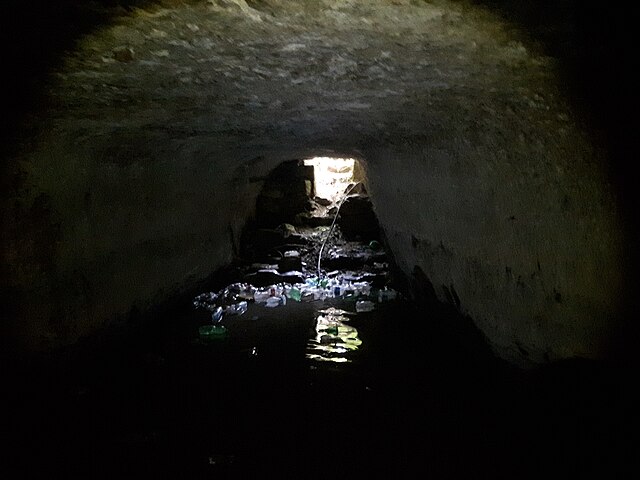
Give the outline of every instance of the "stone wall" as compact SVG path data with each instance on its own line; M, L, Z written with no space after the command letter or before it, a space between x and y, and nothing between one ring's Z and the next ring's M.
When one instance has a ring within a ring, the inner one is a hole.
M529 164L525 155L518 164L511 162L504 152L482 150L481 145L474 148L439 150L424 148L372 152L368 163L371 195L398 265L409 275L418 267L425 273L441 301L454 304L458 310L472 318L499 355L521 364L543 362L560 358L606 356L611 346L610 342L619 327L623 286L621 258L622 240L613 212L612 198L589 170L592 165L579 164L577 156L572 157L571 171L561 171L562 158L550 159L554 152L548 152Z
M21 198L12 199L12 219L17 222L6 243L4 252L10 259L8 308L16 317L12 326L20 348L40 350L73 342L116 321L121 323L201 280L232 260L245 222L255 209L255 198L262 185L260 178L249 179L228 162L199 150L197 145L165 145L165 150L143 153L139 144L128 145L132 149L128 154L122 138L115 135L100 145L75 145L71 152L63 137L45 140L46 148L30 158L28 166L30 187Z

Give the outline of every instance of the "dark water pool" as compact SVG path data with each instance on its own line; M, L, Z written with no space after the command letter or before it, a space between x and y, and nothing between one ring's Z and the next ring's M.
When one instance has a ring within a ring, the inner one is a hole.
M632 467L638 456L629 376L617 366L575 360L525 373L494 359L479 333L463 319L446 310L428 311L405 300L377 305L375 311L349 315L318 311L331 307L355 313L354 300L336 299L323 302L295 303L273 309L251 303L247 314L227 319L227 337L208 342L199 341L197 331L206 320L187 307L172 308L135 335L119 336L83 351L57 355L29 367L23 366L5 385L9 405L5 409L3 478L130 478L259 478L275 475L285 478L535 478L562 473L570 479L597 472L613 478Z

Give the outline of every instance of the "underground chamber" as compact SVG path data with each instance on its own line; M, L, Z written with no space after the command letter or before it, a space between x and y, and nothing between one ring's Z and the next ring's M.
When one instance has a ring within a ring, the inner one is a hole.
M3 138L0 286L3 316L0 353L7 371L6 460L1 467L14 475L125 476L245 477L271 473L299 478L356 475L533 477L596 472L617 477L633 463L635 320L635 209L629 125L621 114L631 97L624 89L626 57L619 12L568 1L528 7L523 2L393 1L122 1L49 3L8 14L21 42L7 42L5 60L14 65ZM342 155L359 159L342 165L329 158Z

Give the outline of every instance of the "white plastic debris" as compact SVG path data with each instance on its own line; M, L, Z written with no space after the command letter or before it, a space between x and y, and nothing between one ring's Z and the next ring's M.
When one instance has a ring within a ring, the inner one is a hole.
M266 306L271 308L280 306L286 304L286 297L285 295L282 295L278 296L273 296L269 297L266 301Z
M360 313L365 312L369 312L375 309L375 305L373 302L366 300L362 300L364 301L357 301L356 304L356 312Z
M242 301L235 304L229 306L225 308L224 312L225 314L234 315L240 315L245 314L248 308L248 304L247 301Z

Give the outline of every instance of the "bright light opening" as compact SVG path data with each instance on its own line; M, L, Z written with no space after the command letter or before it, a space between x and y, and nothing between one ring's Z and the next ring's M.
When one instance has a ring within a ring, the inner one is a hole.
M316 196L329 200L333 203L337 203L343 196L349 184L354 181L354 173L355 159L351 158L316 157L304 161L304 165L314 167L315 187L315 192Z

